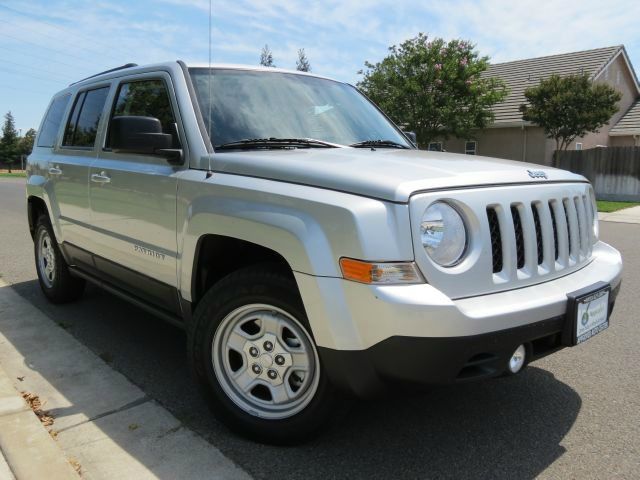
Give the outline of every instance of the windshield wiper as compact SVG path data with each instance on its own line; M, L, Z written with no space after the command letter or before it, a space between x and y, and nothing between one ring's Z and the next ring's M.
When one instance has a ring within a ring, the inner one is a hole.
M390 140L385 140L379 139L377 140L367 140L360 142L355 143L350 145L351 147L360 148L374 147L386 148L390 148L409 149L410 147L394 141Z
M250 139L245 139L226 143L213 147L217 150L254 148L273 149L300 148L336 148L343 147L343 145L337 144L315 139L307 138L280 138L270 137L272 138Z

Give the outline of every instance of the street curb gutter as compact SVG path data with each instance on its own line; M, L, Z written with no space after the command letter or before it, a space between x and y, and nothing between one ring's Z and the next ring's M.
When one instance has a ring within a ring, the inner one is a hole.
M0 364L15 389L36 394L54 421L55 443L69 459L74 459L82 468L81 477L93 480L131 479L136 480L154 480L168 478L247 480L252 478L213 445L186 427L168 411L106 363L27 300L0 280ZM38 449L29 450L27 438L18 443L31 463L42 463ZM13 474L20 480L70 478L53 476L51 468L44 474ZM11 432L5 436L4 427L0 425L0 446L14 447ZM21 411L22 415L29 414L33 420L34 413ZM0 476L3 463L0 454ZM18 461L6 454L7 460Z
M18 480L26 480L42 478L53 480L78 480L79 476L72 466L68 462L60 448L13 386L9 378L0 365L0 456L4 456L7 465L14 477Z

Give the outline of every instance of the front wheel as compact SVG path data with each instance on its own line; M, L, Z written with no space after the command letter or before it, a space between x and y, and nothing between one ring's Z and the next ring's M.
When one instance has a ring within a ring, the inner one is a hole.
M296 286L291 276L272 267L250 267L230 275L210 289L197 307L190 332L190 360L198 381L209 401L215 415L233 430L260 442L278 444L303 441L327 425L329 419L334 416L339 405L338 395L324 373Z
M34 252L39 283L44 294L53 303L66 303L80 298L84 291L86 282L82 279L72 276L58 245L52 228L48 218L40 215L37 222L34 237Z

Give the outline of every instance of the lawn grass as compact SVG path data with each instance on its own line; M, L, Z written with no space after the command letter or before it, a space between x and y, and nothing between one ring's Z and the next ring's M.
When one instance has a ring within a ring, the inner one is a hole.
M638 206L640 205L640 203L636 202L619 202L598 200L597 202L598 212L609 213L614 212L620 210L631 207Z
M0 172L0 178L15 178L26 177L26 173L24 172L10 172L12 173L4 172Z

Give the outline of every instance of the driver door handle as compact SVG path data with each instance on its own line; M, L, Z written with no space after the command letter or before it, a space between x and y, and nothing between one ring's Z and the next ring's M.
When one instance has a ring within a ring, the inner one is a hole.
M50 175L60 175L62 174L62 170L57 165L53 167L48 168L50 169L48 170Z
M102 184L106 183L110 183L111 179L106 173L107 172L103 171L99 174L92 174L91 177L91 181L95 183L99 183Z

